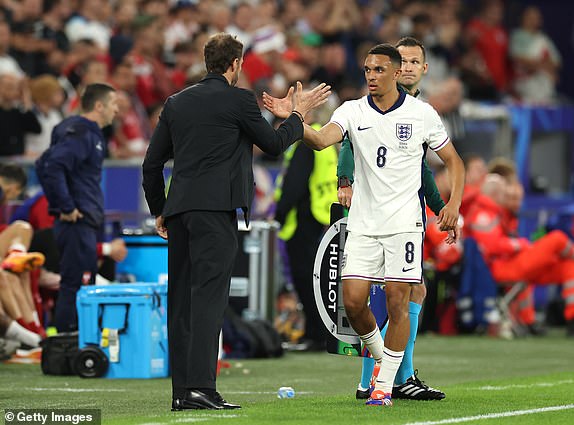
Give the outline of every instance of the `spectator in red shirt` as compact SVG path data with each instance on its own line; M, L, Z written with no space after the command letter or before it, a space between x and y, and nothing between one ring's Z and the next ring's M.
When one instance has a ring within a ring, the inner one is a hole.
M190 71L195 64L200 63L202 59L195 48L194 44L191 40L189 41L181 42L176 45L173 51L174 65L170 72L170 77L175 90L178 91L186 87L189 77Z
M151 16L140 16L134 23L134 43L132 51L128 54L133 65L136 78L136 91L144 106L148 109L158 103L163 104L166 98L175 92L174 87L170 79L167 67L161 60L160 56L163 48L163 37L162 28L158 19Z
M141 130L141 125L139 118L132 105L129 96L124 91L118 91L117 95L118 113L115 119L112 139L109 147L111 156L118 159L143 158L148 145L148 140L145 139Z
M271 81L276 74L276 68L281 64L281 55L286 49L286 40L284 34L271 26L259 29L254 35L251 50L245 54L242 69L248 80L249 84L253 86L261 80Z
M480 188L488 171L485 160L480 156L475 154L471 154L464 157L465 171L465 183L462 202L460 209L460 213L464 218L480 192Z
M466 38L469 45L479 53L483 60L497 89L501 92L505 92L508 87L510 79L510 69L508 56L509 42L507 33L502 24L504 13L504 6L501 0L484 0L479 16L469 21L466 30Z
M131 107L137 116L140 130L145 140L149 140L151 136L152 130L149 124L149 117L145 107L137 94L136 88L137 84L137 79L134 70L134 66L127 57L126 59L114 67L111 76L110 82L117 90L125 93L129 98Z

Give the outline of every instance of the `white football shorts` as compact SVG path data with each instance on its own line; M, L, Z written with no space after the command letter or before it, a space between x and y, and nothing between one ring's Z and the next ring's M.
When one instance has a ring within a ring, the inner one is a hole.
M379 236L368 236L349 232L345 244L342 263L342 279L353 279L368 280L380 284L390 281L417 284L422 283L422 254L424 233L418 232Z

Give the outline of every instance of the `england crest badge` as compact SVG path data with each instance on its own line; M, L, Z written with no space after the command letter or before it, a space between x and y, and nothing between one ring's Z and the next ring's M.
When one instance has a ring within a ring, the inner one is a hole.
M412 134L412 124L407 124L397 123L396 126L396 135L398 139L402 141L406 141L409 140Z

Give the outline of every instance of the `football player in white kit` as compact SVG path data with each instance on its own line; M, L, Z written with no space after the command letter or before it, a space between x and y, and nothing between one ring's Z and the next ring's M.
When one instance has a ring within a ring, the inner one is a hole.
M370 49L363 65L369 94L357 100L347 101L334 111L330 122L317 131L305 124L304 142L313 149L319 150L341 141L346 134L354 145L355 171L353 202L349 211L347 229L349 233L346 241L342 273L344 306L351 324L376 361L373 377L371 396L365 404L392 406L391 394L395 375L402 360L409 333L408 309L411 286L422 283L422 248L426 217L422 189L422 164L427 147L436 152L448 169L453 192L446 207L457 212L462 198L464 178L464 166L449 138L437 112L429 105L397 89L397 82L401 73L401 54L391 44L381 44ZM384 343L373 315L368 305L370 286L385 283L389 324ZM292 90L286 98L276 99L264 94L264 105L277 116L288 116ZM453 232L457 224L458 214L451 214L443 223L443 227Z

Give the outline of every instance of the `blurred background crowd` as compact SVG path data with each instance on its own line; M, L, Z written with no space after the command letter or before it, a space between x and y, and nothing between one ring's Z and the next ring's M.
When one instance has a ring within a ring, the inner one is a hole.
M240 86L281 96L294 81L312 82L319 81L331 84L336 97L331 103L331 109L344 100L356 98L365 93L362 64L366 51L375 44L382 42L394 43L403 35L413 35L426 45L429 70L421 86L425 98L447 119L453 139L464 134L457 116L464 101L515 102L542 105L568 101L574 94L574 84L566 77L572 61L573 41L571 15L559 2L485 0L244 0L1 0L0 8L0 156L36 157L49 145L51 128L65 116L78 111L78 92L88 83L109 82L120 91L120 114L109 130L109 157L120 159L142 157L164 100L169 95L200 79L204 72L202 48L207 36L222 30L236 35L245 45L244 71ZM14 109L33 112L34 117L17 114Z

